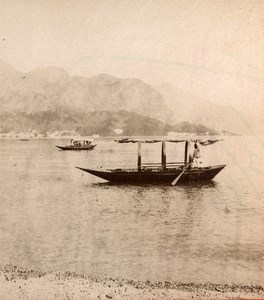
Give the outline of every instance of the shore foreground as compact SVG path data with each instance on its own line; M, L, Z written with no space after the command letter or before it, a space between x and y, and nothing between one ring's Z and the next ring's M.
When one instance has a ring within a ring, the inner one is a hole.
M29 270L10 265L5 265L0 268L0 300L31 299L45 300L62 299L84 299L88 300L97 299L119 299L134 300L167 299L169 300L176 299L259 299L264 298L264 286L233 285L213 284L208 283L204 284L165 282L136 281L117 278L95 277L80 275L70 272L42 272L33 270Z

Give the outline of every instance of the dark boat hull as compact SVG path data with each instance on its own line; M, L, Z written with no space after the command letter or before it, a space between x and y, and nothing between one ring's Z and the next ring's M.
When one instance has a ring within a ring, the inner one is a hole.
M101 178L108 181L116 183L127 183L131 184L136 183L172 183L175 178L182 172L182 169L167 169L163 171L157 170L147 170L143 171L124 169L119 169L107 171L93 170L92 169L78 168L79 169ZM195 182L212 180L226 165L216 165L218 166L195 168L191 168L187 170L180 178L179 182Z
M56 147L62 150L67 151L75 151L88 150L92 150L94 149L96 145L92 145L85 147L68 146L57 146L56 144Z

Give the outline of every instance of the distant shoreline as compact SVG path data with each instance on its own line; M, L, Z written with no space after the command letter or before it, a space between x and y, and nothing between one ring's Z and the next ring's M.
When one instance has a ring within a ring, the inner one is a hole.
M161 135L143 136L134 135L116 136L101 136L97 137L89 136L57 136L51 137L53 136L45 137L4 137L0 136L0 140L21 140L25 139L30 140L51 140L60 139L64 140L89 138L98 140L103 139L111 139L134 138L160 138L175 139L186 138L193 139L198 137L199 138L205 138L209 139L212 137L228 137L233 136L231 137L252 136L262 136L260 135L245 135L233 134L225 135L221 134L217 135L207 135L193 134L189 134L191 135L160 136Z
M96 277L80 275L70 272L42 272L34 270L25 269L11 265L5 265L0 268L0 300L10 299L72 299L124 299L128 300L151 299L196 299L230 299L241 298L245 299L264 298L264 287L259 285L248 285L232 284L234 285L208 283L202 284L171 282L173 281L157 282L129 280L117 278Z

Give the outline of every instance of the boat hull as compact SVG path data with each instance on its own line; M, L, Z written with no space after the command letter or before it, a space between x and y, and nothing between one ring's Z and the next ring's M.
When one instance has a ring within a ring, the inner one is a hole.
M67 146L57 146L56 144L56 147L62 150L67 151L77 151L88 150L92 150L94 149L96 145L92 145L85 147Z
M176 169L156 170L147 170L143 171L125 169L120 169L105 171L80 168L76 167L81 170L89 173L93 175L114 183L127 183L131 184L136 183L172 183L178 175L182 172L181 168ZM185 171L184 174L180 177L179 182L193 182L208 181L213 179L226 165L216 165L218 166L195 168L190 168Z

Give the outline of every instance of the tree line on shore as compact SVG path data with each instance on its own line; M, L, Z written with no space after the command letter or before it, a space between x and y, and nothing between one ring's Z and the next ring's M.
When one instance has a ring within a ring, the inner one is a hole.
M16 132L25 132L31 130L35 130L40 133L52 132L58 130L73 130L84 136L93 134L106 135L112 135L115 129L122 129L124 135L165 135L169 132L204 134L214 135L219 133L217 131L202 124L194 124L187 122L182 122L173 125L159 121L159 120L123 110L116 112L107 111L81 112L64 109L57 111L48 111L29 113L22 112L12 113L6 112L1 114L0 123L1 133L13 131Z

